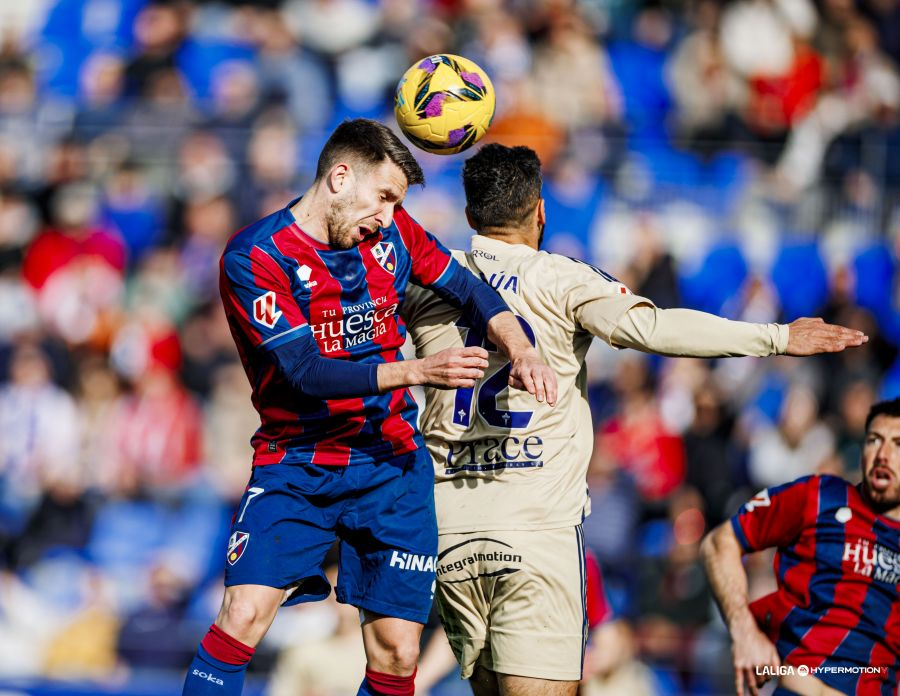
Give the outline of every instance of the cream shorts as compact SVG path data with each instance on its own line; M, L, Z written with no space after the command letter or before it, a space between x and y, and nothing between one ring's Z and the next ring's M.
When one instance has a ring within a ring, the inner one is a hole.
M469 678L477 664L497 673L542 679L572 681L581 679L587 628L585 605L585 568L583 534L580 526L549 530L478 532L440 535L437 571L437 605L451 646L461 666L463 678Z

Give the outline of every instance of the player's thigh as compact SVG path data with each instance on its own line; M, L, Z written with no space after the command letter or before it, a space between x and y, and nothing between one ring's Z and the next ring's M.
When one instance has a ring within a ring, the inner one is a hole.
M438 602L449 640L461 662L464 677L467 666L474 662L502 674L551 681L578 681L581 677L586 630L584 595L584 553L580 527L571 527L557 530L503 531L441 535L438 569Z
M474 696L500 696L500 688L497 674L488 668L479 665L475 667L469 680L469 684Z
M548 680L502 674L498 674L500 696L576 696L578 689L579 681L566 681Z
M330 594L331 588L322 568L325 556L336 538L335 528L342 507L341 492L345 484L346 472L335 467L322 467L274 464L254 468L247 488L234 515L226 554L225 587L258 585L291 590L283 604L324 599Z
M476 682L483 681L477 676L485 671L490 673L484 680L496 682L491 670L493 666L488 639L488 628L491 610L490 593L494 581L478 577L478 573L458 560L447 561L439 561L436 594L436 604L447 639L461 669L461 678L470 680L474 691ZM454 555L460 544L467 545L472 535L449 534L439 536L439 556Z
M340 564L337 597L339 601L354 605L369 612L425 624L433 601L437 540L433 490L433 466L427 451L423 449L374 464L353 466L357 482L356 492L340 519L338 533L341 539Z

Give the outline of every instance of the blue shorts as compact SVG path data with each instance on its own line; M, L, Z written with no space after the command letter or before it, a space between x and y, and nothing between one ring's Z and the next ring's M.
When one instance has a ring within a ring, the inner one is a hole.
M280 588L294 588L284 605L325 599L332 589L323 571L323 562L336 537L340 540L339 569L336 593L338 601L380 614L425 623L431 607L434 593L437 538L433 488L433 464L425 448L386 461L342 467L276 464L255 467L232 524L226 557L225 586L256 584Z

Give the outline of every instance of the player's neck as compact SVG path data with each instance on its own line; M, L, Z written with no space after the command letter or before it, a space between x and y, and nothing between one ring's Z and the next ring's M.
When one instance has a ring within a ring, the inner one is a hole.
M485 227L478 231L479 235L509 244L518 244L527 246L537 250L538 246L536 234L519 228L509 227Z
M319 194L317 185L313 184L290 209L298 225L306 235L324 244L329 244L327 229L325 222L326 203Z

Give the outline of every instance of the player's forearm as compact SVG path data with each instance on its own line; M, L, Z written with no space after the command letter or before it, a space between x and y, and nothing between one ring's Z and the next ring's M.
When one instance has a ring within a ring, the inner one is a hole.
M487 324L487 336L511 361L528 356L537 356L536 350L525 334L516 316L510 311L505 311L493 316Z
M718 357L749 356L765 356L785 353L788 341L788 329L786 325L772 324L760 324L728 320L708 313L685 309L661 309L651 306L641 305L629 309L622 317L611 337L613 345L669 356Z
M715 598L724 620L732 635L756 624L749 609L747 576L742 563L743 552L729 522L725 522L713 530L702 542L700 551L703 564Z
M402 360L394 362L378 364L377 377L378 389L382 393L396 389L425 384L425 379L421 360Z

